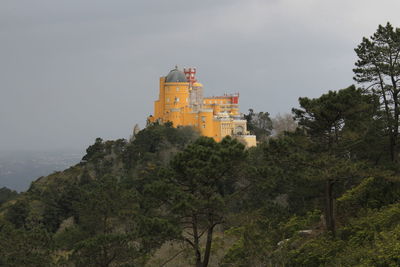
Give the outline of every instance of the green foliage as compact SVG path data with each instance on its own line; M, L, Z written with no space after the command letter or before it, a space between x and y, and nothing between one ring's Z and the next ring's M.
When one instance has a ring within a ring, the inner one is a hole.
M379 96L381 105L382 117L384 124L382 130L387 138L388 148L386 154L393 162L397 162L399 149L398 146L399 124L400 111L398 107L400 103L399 101L400 85L400 60L399 56L400 50L400 28L394 28L389 22L385 26L379 25L377 31L369 38L364 37L362 41L355 50L358 58L355 64L356 68L352 70L355 72L354 80L362 84L366 85L367 90L372 94Z
M43 215L43 223L50 232L56 232L63 220L64 220L72 216L77 218L77 212L74 208L75 203L81 201L80 197L80 191L78 183L75 181L67 181L61 186L59 183L58 185L52 184L42 193L41 198L44 204Z
M145 253L142 253L135 243L135 238L125 234L112 233L114 234L100 234L84 240L77 243L74 248L74 252L71 258L75 265L76 266L112 266L116 264L120 265L133 265L133 262L137 264L143 265L145 261Z
M243 238L239 238L230 248L226 254L221 265L221 267L235 266L242 267L248 266L250 264L249 257L246 252L250 251L249 250L249 249L245 247L244 240Z
M124 163L127 168L133 168L140 164L150 161L154 163L167 162L172 158L169 154L164 152L172 151L172 153L182 149L189 143L195 140L200 135L190 127L173 128L172 126L167 125L151 124L136 135L134 141L127 145L126 149L123 154Z
M30 210L29 206L29 202L26 200L17 200L15 204L14 204L6 210L5 217L5 219L12 223L15 227L20 228L21 228L27 225L27 219L29 215Z
M246 118L247 124L247 128L250 133L256 135L258 141L266 141L268 136L270 136L272 131L272 121L268 112L260 112L256 113L253 109L249 109L249 113L244 115L245 120Z
M52 243L51 236L40 225L32 226L28 229L21 228L17 229L12 225L5 221L0 221L0 266L44 266L51 266L51 261Z
M105 153L103 141L101 138L96 138L95 143L87 148L86 152L87 154L81 159L84 161L93 160L100 157L104 156L104 151Z
M357 218L351 218L346 226L342 227L342 234L344 239L351 239L353 244L360 244L359 240L364 240L366 236L373 239L376 232L386 231L393 228L397 227L400 219L400 203L390 205L386 206L380 210L368 210L364 213L362 217Z
M17 197L18 195L18 193L16 191L8 189L9 188L3 187L1 188L0 189L0 206L7 201L11 200Z
M383 215L369 214L368 209L378 209L397 202L399 198L398 182L394 173L387 170L388 165L385 161L386 142L382 142L385 131L377 96L351 86L343 90L333 91L314 99L300 98L300 109L293 109L300 128L295 132L271 139L261 147L250 150L250 154L245 181L249 186L236 218L245 217L234 225L240 230L236 241L224 257L223 266L268 265L311 266L334 265L355 265L361 262L366 266L378 265L377 262L362 261L358 257L378 246L377 234L383 229L370 227L358 221L351 221L355 217L371 221L375 218L389 230L396 226L398 211L394 210ZM376 258L386 258L382 253L373 253ZM336 237L325 234L327 230L337 233ZM381 161L382 168L376 169L374 165ZM391 257L385 264L396 261ZM388 253L394 255L396 249ZM339 206L335 207L337 197Z
M311 266L309 267L318 266L323 266L329 263L335 262L336 255L341 252L344 246L344 242L340 240L335 240L328 236L322 236L312 240L306 241L297 248L292 250L288 253L289 259L288 264L294 266Z
M352 188L343 194L338 200L339 209L347 214L353 214L359 210L368 209L374 209L397 202L400 198L400 181L390 179L391 177L384 177L369 177L362 180L360 184Z
M115 178L110 176L104 176L90 182L82 187L81 196L80 201L75 203L75 208L77 212L77 226L67 230L58 236L58 244L67 249L72 248L73 253L68 260L73 262L77 266L108 266L117 264L119 265L137 263L143 263L149 253L175 234L174 232L175 228L166 221L155 217L147 219L145 211L140 212L138 195L134 190L124 188L122 183Z
M216 143L212 138L205 137L201 137L188 146L171 160L169 167L162 171L159 180L147 186L147 192L152 195L157 196L158 200L164 203L169 212L176 216L176 220L182 228L182 235L180 238L188 243L193 249L195 261L197 266L207 266L210 257L213 231L216 225L223 223L227 206L233 195L235 190L235 184L238 179L237 172L238 168L245 159L246 155L243 144L226 136L220 143ZM204 233L207 234L205 247L201 249L200 240Z
M292 109L300 128L304 129L318 148L320 150L341 155L349 155L354 158L364 158L367 156L375 156L370 160L376 160L377 155L371 151L371 148L375 149L383 144L376 138L371 140L371 136L378 137L379 133L377 117L378 100L375 96L367 94L362 89L356 89L354 85L338 91L330 91L318 98L313 99L305 98L299 98L300 109Z
M295 215L291 217L285 222L281 224L281 228L283 232L288 234L288 235L292 236L300 230L309 229L313 227L320 222L321 216L321 211L319 210L315 210L313 211L308 211L306 215L302 216L297 216Z

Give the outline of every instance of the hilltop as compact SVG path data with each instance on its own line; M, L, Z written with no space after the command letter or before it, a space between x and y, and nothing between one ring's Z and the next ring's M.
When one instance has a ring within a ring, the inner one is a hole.
M27 191L1 206L1 247L3 263L11 266L60 265L111 266L127 264L158 266L168 261L171 266L185 266L196 261L193 253L194 243L190 241L192 230L186 219L193 218L191 214L197 211L200 253L204 253L207 238L202 232L211 230L208 220L212 220L212 248L209 261L210 266L231 266L258 265L266 261L275 264L318 266L325 263L333 264L352 265L360 261L367 266L375 262L390 263L396 262L398 252L393 244L398 243L400 207L398 201L400 194L400 183L395 171L363 161L339 159L317 149L301 131L278 136L254 148L245 150L243 145L228 138L219 144L209 138L201 137L190 128L177 128L155 124L141 131L129 142L125 140L105 141L99 139L90 147L80 163L67 169L36 180ZM335 234L327 230L325 214L325 184L328 177L338 177L334 188L335 208ZM212 212L211 218L204 211Z

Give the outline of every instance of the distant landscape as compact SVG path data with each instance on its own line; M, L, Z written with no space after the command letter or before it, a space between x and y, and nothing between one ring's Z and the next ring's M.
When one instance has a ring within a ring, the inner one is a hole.
M19 191L26 191L29 187L32 181L36 180L39 176L46 176L54 172L63 170L79 162L83 155L84 151L76 150L51 150L47 151L0 151L0 187L6 187L13 190Z

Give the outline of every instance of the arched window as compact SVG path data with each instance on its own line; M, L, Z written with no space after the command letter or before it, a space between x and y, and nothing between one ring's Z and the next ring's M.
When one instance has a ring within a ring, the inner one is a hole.
M243 127L239 125L240 126L236 126L235 129L235 134L238 135L243 135L244 133L244 128Z

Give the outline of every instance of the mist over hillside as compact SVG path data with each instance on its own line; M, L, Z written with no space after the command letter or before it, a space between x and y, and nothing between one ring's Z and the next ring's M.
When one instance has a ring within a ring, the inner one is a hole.
M39 177L48 175L55 171L61 171L79 162L83 155L84 151L76 150L69 150L32 151L0 151L0 187L7 187L14 190L20 191L24 191L28 189L31 182L35 180Z

